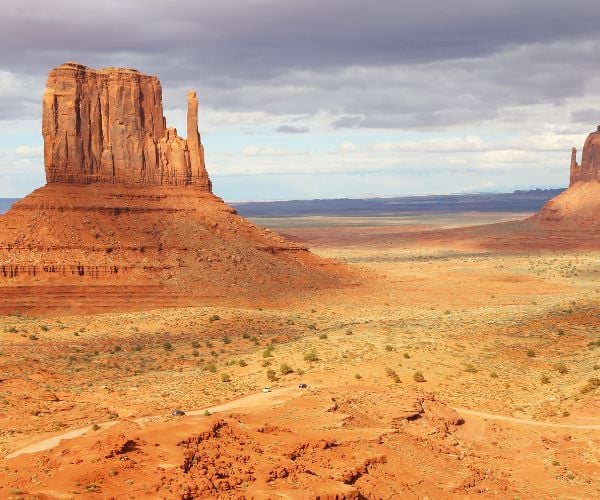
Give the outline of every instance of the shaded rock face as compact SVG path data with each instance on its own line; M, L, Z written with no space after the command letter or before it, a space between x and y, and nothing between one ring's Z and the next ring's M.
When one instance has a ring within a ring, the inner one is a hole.
M600 126L598 126L598 130L590 134L586 139L583 150L581 164L578 164L576 160L577 152L576 148L572 148L570 175L570 186L580 182L600 182Z
M212 191L204 161L204 152L198 131L198 103L195 91L188 94L188 140L178 137L176 129L167 128L163 114L161 85L157 77L145 75L133 69L108 68L97 70L75 63L66 63L50 71L43 99L42 131L43 135L46 176L47 183L87 184L97 182L136 185L170 185L183 186L192 185L205 191Z

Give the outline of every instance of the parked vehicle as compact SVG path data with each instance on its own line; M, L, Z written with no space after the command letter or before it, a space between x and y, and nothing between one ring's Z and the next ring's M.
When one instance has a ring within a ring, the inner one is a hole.
M185 412L181 410L177 409L172 411L172 416L184 416L185 414Z
M262 391L263 393L267 393L271 392L271 387L267 387L269 386L265 387L264 387Z
M308 388L308 384L304 383L300 383L299 386L300 389L304 389Z

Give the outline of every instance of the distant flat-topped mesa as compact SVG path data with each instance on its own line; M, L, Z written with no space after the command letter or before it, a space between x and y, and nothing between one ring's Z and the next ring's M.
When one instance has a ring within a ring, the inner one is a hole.
M571 186L579 182L600 182L600 126L598 126L597 131L590 133L585 142L582 155L581 164L578 164L576 159L577 153L576 147L572 149L570 175L570 184Z
M178 136L175 128L167 128L163 113L161 84L156 77L145 75L134 69L108 68L97 70L75 63L66 63L50 71L43 99L42 131L43 135L46 177L47 183L88 184L96 182L135 185L161 185L194 186L205 191L211 191L211 183L204 164L204 151L198 130L198 103L195 91L188 94L187 140Z

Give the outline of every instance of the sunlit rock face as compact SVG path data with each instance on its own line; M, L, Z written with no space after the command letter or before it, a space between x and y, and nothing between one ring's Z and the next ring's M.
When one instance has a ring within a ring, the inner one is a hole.
M578 164L576 158L577 152L576 148L572 148L570 178L570 186L580 182L600 182L600 126L598 126L598 130L589 134L585 142L583 150L581 164Z
M50 71L43 99L43 118L42 127L46 176L47 183L89 184L94 182L137 185L191 185L206 191L211 191L211 184L204 164L204 151L198 130L198 103L195 91L188 94L187 140L178 136L176 129L167 127L163 113L161 84L156 77L145 75L134 69L110 68L97 70L75 63L66 63Z

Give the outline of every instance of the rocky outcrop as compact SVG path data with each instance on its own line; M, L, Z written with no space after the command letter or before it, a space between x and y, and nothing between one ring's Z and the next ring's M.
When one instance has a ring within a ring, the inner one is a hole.
M585 142L582 154L581 164L577 164L577 152L576 148L572 148L570 171L570 187L579 182L600 182L600 126L598 126L597 131L589 134Z
M46 175L47 183L87 184L99 182L134 185L170 185L185 186L192 185L205 191L212 191L204 162L204 152L198 131L198 104L195 92L188 93L188 140L179 137L175 128L167 128L163 114L161 85L157 77L145 75L134 69L110 68L97 70L75 63L66 63L50 71L44 96L42 126Z

